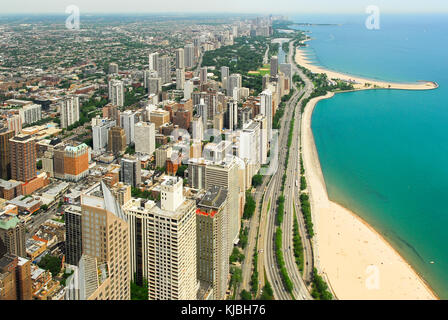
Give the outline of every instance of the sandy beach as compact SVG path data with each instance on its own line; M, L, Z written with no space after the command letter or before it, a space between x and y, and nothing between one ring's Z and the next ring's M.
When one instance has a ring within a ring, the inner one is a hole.
M399 89L406 90L428 90L437 88L439 86L435 83L430 81L422 81L414 83L401 83L389 82L364 78L350 75L326 69L312 64L307 56L307 54L304 50L297 48L295 57L296 63L308 69L314 73L326 73L329 80L330 79L334 79L346 81L352 83L355 89L360 90L379 88Z
M329 200L311 128L311 119L314 108L318 101L332 97L334 93L329 93L325 96L312 99L306 107L302 119L301 132L303 157L315 231L313 242L315 253L316 266L323 274L338 299L354 299L358 300L369 299L385 299L389 300L402 299L436 299L438 298L413 269L385 239L357 215L334 202Z

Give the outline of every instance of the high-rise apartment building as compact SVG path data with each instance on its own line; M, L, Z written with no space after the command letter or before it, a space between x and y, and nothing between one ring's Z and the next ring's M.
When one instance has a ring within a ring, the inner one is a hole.
M85 298L91 300L95 299L102 300L130 300L130 261L129 226L127 222L127 218L120 205L104 182L101 182L88 190L85 194L81 195L82 221L82 237L83 255L90 257L91 262L96 260L96 268L91 268L89 272L85 272L86 278L90 275L96 276L97 280L93 282L94 287L94 291Z
M170 177L161 183L161 200L160 205L155 205L150 209L147 221L148 225L147 242L148 276L149 300L193 300L197 299L198 284L197 280L196 239L196 205L194 200L185 199L183 195L183 180L177 177Z
M37 173L36 168L36 160L37 156L36 151L35 142L34 138L30 135L25 135L21 134L14 137L9 140L10 154L11 174L11 178L18 181L27 182L31 180L36 177Z
M207 83L208 79L208 71L207 67L201 67L200 72L200 80L201 84Z
M149 155L153 154L155 150L155 124L150 122L140 122L135 125L135 150L137 153L141 153Z
M25 226L23 222L19 220L17 216L8 214L0 214L0 241L6 249L6 252L21 257L26 257L26 241L25 232L26 234Z
M204 127L202 119L203 118L199 115L195 115L192 120L192 137L195 141L196 140L202 141L204 137Z
M270 75L271 77L275 77L277 75L278 71L279 64L278 63L278 57L276 56L272 56L270 60Z
M290 86L292 83L292 65L289 63L282 63L281 65L280 63L279 69L289 81Z
M164 56L157 59L157 68L156 70L158 74L162 81L162 84L170 83L171 81L171 72L170 59L168 56Z
M272 134L273 114L273 107L272 92L269 90L264 90L260 95L260 114L266 117L267 127L268 140L269 142L272 138Z
M126 135L126 144L130 144L135 142L135 124L139 121L139 117L137 111L127 110L120 114L120 120L121 126L124 130Z
M118 74L119 72L118 64L114 63L110 63L109 66L109 74Z
M89 174L89 147L83 143L78 144L70 145L65 147L64 152L64 175L66 180L77 182L85 177Z
M189 68L193 68L194 67L195 53L194 45L192 44L187 44L184 48L184 53L185 57L184 61L185 63L185 67Z
M79 120L80 115L79 114L80 110L79 101L79 97L75 96L70 96L63 98L60 105L61 126L62 128L66 128L72 125Z
M225 66L222 66L221 69L221 81L223 85L224 88L226 88L225 82L226 82L229 77L230 74L229 67Z
M183 69L176 69L176 89L179 90L184 90L185 84L185 70Z
M120 126L120 111L117 105L109 104L108 104L102 108L103 118L107 118L115 121L117 126ZM96 118L92 119L92 125L94 125L94 119Z
M11 254L5 254L4 256L0 256L0 300L32 300L32 290L31 267L31 261L21 257Z
M124 105L124 88L123 81L117 80L110 80L109 83L109 92L108 90L109 96L109 100L111 104L116 106L123 107Z
M124 129L120 127L112 127L109 131L107 150L115 154L120 153L125 151L127 146L126 139L126 135Z
M116 121L114 120L102 119L101 120L92 125L93 150L96 152L100 152L105 151L108 144L109 131L111 128L116 126Z
M133 187L137 187L141 182L141 164L139 159L134 157L125 157L121 159L120 168L120 181L124 183Z
M13 130L15 134L16 135L20 134L22 130L22 119L20 115L18 114L13 114L15 115L8 116L6 120L8 129Z
M185 67L185 62L184 64L185 59L185 55L184 50L183 48L179 48L177 49L176 50L176 69L184 69Z
M21 118L23 124L31 124L38 121L42 119L42 109L41 105L35 104L24 105L19 111L19 114Z
M233 96L234 90L235 88L239 88L238 89L242 87L242 78L240 74L233 74L229 76L227 82L227 93L226 91L227 96Z
M149 69L152 70L156 71L157 69L158 63L159 53L155 52L157 53L151 53L149 56Z
M14 137L15 134L13 130L9 130L8 128L0 128L0 178L5 180L9 180L11 177L10 154L9 140Z
M81 207L72 205L73 206L66 207L64 212L65 218L66 239L65 246L65 259L67 264L71 265L78 266L82 255L82 212Z
M227 189L212 186L198 204L196 212L197 260L197 274L198 280L205 282L213 288L213 298L216 300L224 300L227 287L227 281L229 273L228 222L228 204Z

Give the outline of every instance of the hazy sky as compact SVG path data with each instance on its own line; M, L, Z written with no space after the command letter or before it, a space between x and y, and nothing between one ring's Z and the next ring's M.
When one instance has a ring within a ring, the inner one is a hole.
M396 13L443 12L448 13L448 1L444 0L0 0L0 13L65 13L65 8L69 5L75 5L79 7L81 14L97 12L104 13L148 13L171 12L181 13L202 12L243 13L281 13L289 15L301 13L359 13L364 14L367 6L372 5L378 6L383 13Z

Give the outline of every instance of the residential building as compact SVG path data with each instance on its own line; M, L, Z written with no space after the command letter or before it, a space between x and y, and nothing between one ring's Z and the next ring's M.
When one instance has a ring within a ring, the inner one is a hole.
M135 152L140 153L151 155L155 152L155 124L151 122L138 122L135 126Z

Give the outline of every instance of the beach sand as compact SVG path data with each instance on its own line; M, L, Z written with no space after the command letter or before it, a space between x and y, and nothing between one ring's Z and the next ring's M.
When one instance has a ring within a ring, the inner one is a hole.
M414 83L401 83L389 82L371 79L361 78L363 77L354 76L334 71L323 68L312 64L307 56L307 54L304 50L297 48L295 57L296 63L308 69L314 73L326 73L329 80L333 79L342 80L349 82L353 84L354 89L361 90L367 89L382 88L398 89L409 90L428 90L437 88L439 86L435 83L430 81L421 81ZM301 42L303 43L308 40L306 40Z
M437 297L406 261L393 249L385 239L357 215L334 202L329 200L311 128L311 118L316 103L320 100L332 97L334 93L329 93L325 96L312 99L306 107L302 119L301 133L302 141L302 153L310 198L315 234L313 241L317 269L321 272L338 299L354 299L358 300L369 299L385 299L389 300L402 299L437 299Z

